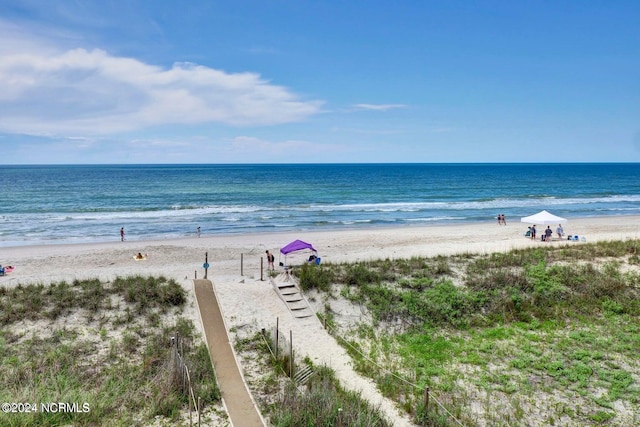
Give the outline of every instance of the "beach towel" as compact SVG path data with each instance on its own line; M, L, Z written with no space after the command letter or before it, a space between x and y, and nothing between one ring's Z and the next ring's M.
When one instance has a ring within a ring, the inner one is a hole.
M4 267L0 265L0 276L4 276L4 275L12 272L15 268L16 267L10 266L4 266Z

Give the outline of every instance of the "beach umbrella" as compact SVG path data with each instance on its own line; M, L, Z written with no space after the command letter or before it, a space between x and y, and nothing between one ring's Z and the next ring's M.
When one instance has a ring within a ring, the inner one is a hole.
M525 223L545 225L558 224L566 223L567 219L552 214L545 210L540 212L533 215L521 218L521 222Z

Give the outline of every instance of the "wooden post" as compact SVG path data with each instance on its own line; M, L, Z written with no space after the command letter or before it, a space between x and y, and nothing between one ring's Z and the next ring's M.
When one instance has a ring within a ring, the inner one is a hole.
M279 338L279 318L277 318L276 321L276 329L275 334L276 332L275 343L275 357L277 361L278 356Z
M195 279L197 279L197 270L193 273L195 273L194 276Z
M193 427L192 414L192 405L193 407L192 397L190 394L190 389L191 387L189 383L189 388L187 391L188 398L189 402L189 426L192 427Z
M243 255L245 254L241 253L240 269L240 273L242 277L244 275L243 272Z
M424 398L425 414L428 410L429 402L429 388L427 385L425 388L424 394Z
M293 378L293 349L292 336L292 332L290 329L290 357L289 372L290 378Z
M264 259L262 256L260 259L261 263L260 261L260 280L263 281L264 279L263 273L264 269L263 268L263 263Z
M184 365L182 365L182 389L183 391L186 390L186 370L185 372L186 366Z
M201 398L202 397L198 396L198 402L197 400L198 407L197 411L198 417L198 427L200 427L201 423Z

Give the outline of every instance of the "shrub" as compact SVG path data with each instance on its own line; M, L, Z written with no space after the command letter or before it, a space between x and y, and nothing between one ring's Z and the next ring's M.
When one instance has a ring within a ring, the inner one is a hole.
M327 293L334 279L334 275L332 270L323 266L304 264L298 272L299 280L301 288L304 292L311 289L317 289Z
M381 280L379 274L372 269L365 267L363 264L360 263L356 264L347 266L343 282L348 285L352 285L359 286L367 284L377 283Z

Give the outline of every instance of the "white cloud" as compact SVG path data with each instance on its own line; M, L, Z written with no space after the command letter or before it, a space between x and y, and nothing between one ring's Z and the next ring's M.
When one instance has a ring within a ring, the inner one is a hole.
M386 111L390 110L395 109L407 108L407 105L403 104L370 104L362 103L360 104L355 104L353 107L357 110L365 110L382 111Z
M216 122L236 126L271 125L299 121L320 112L322 101L301 99L285 87L274 85L254 73L230 73L190 63L175 63L170 69L147 64L136 59L112 56L101 50L74 49L55 54L45 48L24 53L6 52L0 57L0 109L4 112L0 117L0 132L40 135L105 135L168 124L185 125Z

